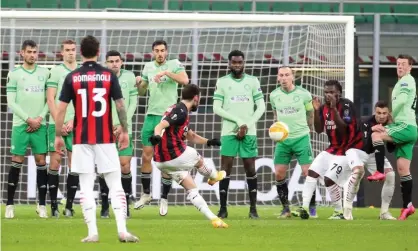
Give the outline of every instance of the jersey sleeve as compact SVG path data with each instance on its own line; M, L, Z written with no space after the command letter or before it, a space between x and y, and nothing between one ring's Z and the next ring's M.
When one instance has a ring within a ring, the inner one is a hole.
M413 91L415 90L415 82L411 79L406 79L404 82L400 83L399 95L400 94L404 94L403 93L408 95Z
M272 94L269 95L269 100L273 110L276 110L276 107L274 101L272 97Z
M46 84L47 88L58 88L59 76L58 72L55 70L54 69L56 68L50 69L48 79Z
M356 115L354 105L354 103L350 101L346 101L348 102L344 102L343 106L341 110L340 115L343 120L346 124L356 123Z
M218 80L216 84L215 90L213 98L213 100L219 100L219 101L223 102L224 98L224 92L221 85L221 82Z
M149 75L148 70L148 69L147 65L145 65L141 73L141 76L142 80L147 82L149 81L148 78L148 73Z
M17 83L16 79L13 75L10 71L7 77L6 92L17 92Z
M175 125L179 126L185 123L185 122L187 118L187 114L183 109L176 107L166 116L165 116L164 120L165 120L169 123L170 127L171 125Z
M138 94L138 90L135 85L136 85L136 79L134 75L132 75L132 77L130 81L129 82L129 96L137 96Z
M304 97L303 95L304 99L304 103L306 112L307 111L312 111L313 109L312 100L312 96L310 92L306 91Z
M256 77L255 80L252 91L253 98L254 102L259 101L257 100L263 99L264 95L263 97L262 89L261 89L259 80Z
M115 74L111 73L111 80L110 93L110 97L114 100L122 99L123 97L121 89L118 78L117 77Z
M72 83L72 78L71 74L68 74L64 81L60 95L59 100L66 103L70 103L75 97L74 91Z
M180 61L176 59L174 63L173 72L173 73L177 73L185 71L185 67L184 66Z

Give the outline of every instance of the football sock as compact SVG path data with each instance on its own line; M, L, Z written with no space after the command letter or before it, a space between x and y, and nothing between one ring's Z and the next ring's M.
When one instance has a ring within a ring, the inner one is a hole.
M282 179L284 180L277 180L276 182L276 186L279 199L281 203L284 208L288 208L290 203L289 204L288 197L288 188L287 184L286 179Z
M352 208L353 206L354 197L355 197L359 189L360 185L360 183L364 175L364 169L362 170L356 168L352 173L349 181L347 190L346 195L346 200L344 204L344 207L347 208Z
M85 222L88 227L88 236L98 235L97 223L96 214L96 206L93 189L94 189L94 182L97 176L93 173L79 173L80 187L80 201Z
M132 176L130 171L129 173L125 174L121 173L121 176L122 186L125 193L126 200L127 202L129 201L129 197L132 193Z
M412 200L412 194L413 182L411 174L408 175L400 177L401 190L403 202L403 208L407 208L411 202Z
M45 165L38 165L37 168L37 185L39 197L39 205L43 205L44 206L46 205L46 201L47 187L48 179L47 166Z
M380 214L385 213L389 211L389 206L391 202L394 193L395 187L395 174L393 171L389 171L391 172L386 173L386 176L385 181L382 188L381 197L382 202L381 207Z
M141 181L142 183L143 193L148 194L150 194L150 189L151 177L151 173L145 172L141 172Z
M376 167L378 172L383 173L384 173L384 169L385 153L385 146L383 141L375 141L377 142L373 142L374 150L375 148L375 153Z
M167 199L169 191L170 191L172 184L172 179L168 179L163 177L161 179L163 186L161 197L161 198L166 199Z
M67 197L66 208L68 209L72 209L73 205L73 201L74 201L77 190L79 183L79 175L76 173L70 172L67 177Z
M314 192L311 199L309 206L311 208L315 208L316 206L316 191L314 191Z
M49 167L48 172L48 179L47 177L48 182L49 194L51 202L51 207L53 210L58 208L57 197L59 181L59 171L57 170L51 170Z
M257 198L257 174L254 174L256 175L250 177L246 177L248 187L250 203L250 206L254 208L255 206L256 208Z
M121 181L121 172L114 171L116 172L112 172L104 174L104 178L109 188L112 203L112 207L115 217L117 224L117 229L118 233L126 233L127 231L126 225L127 203L124 190L123 189Z
M208 206L206 202L203 198L199 193L197 188L195 188L187 191L187 197L196 208L202 213L210 220L216 219L217 217L216 215L212 213Z
M304 208L308 208L314 192L315 192L317 183L317 178L312 178L314 177L307 176L305 182L303 186L302 194L303 200L303 206Z
M218 174L217 170L212 168L204 163L202 166L197 168L197 171L202 175L207 178L216 179Z
M109 199L108 201L109 193L109 189L104 178L103 174L100 174L99 176L99 180L101 199L101 210L104 211L109 209Z
M341 191L341 187L336 184L331 185L333 186L326 187L330 195L332 205L334 206L336 212L337 211L342 211L342 206Z
M8 177L7 196L7 204L5 205L13 205L14 203L14 197L16 189L18 185L19 178L21 169L23 165L23 163L14 162L12 161L10 170L9 171Z
M220 205L221 207L225 207L227 206L228 188L229 190L230 177L228 176L227 175L224 179L219 182L219 189L220 201Z

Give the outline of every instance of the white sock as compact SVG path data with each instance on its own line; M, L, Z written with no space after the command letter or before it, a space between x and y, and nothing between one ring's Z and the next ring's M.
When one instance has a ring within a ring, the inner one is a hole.
M96 219L96 205L93 192L95 179L96 179L96 173L79 173L80 189L80 194L81 196L80 201L85 222L88 227L88 236L98 235L98 231Z
M307 176L304 184L302 193L303 201L303 207L305 208L309 208L309 206L312 196L316 189L317 182L317 178L312 178L314 177Z
M217 176L217 170L205 164L204 160L202 166L197 168L197 171L202 175L207 178L215 179Z
M109 192L112 204L113 211L116 219L118 233L127 233L126 220L127 203L126 200L125 193L122 186L121 179L121 172L114 171L116 172L105 173L104 176L106 183L109 188Z
M342 211L342 199L341 197L342 193L340 185L334 184L332 186L326 187L329 193L331 198L331 202L335 209L335 211Z
M349 181L348 186L345 203L344 202L344 207L347 208L352 208L353 206L353 201L359 189L360 183L364 175L364 168L358 169L360 168L356 168L352 173Z
M382 188L381 197L382 202L381 203L381 208L380 213L382 214L388 212L390 203L391 203L392 197L394 193L395 187L395 174L393 171L389 171L391 172L386 173L386 178Z
M201 212L210 220L216 219L217 217L216 215L212 213L208 206L206 202L203 198L199 193L197 188L193 188L195 189L188 190L187 193L187 199L189 199L196 208Z

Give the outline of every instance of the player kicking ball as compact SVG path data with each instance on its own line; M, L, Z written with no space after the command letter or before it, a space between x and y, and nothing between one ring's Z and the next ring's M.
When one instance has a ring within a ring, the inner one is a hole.
M158 169L164 174L173 179L186 190L187 197L195 207L207 217L215 228L226 228L229 226L211 212L206 202L200 194L196 185L190 173L192 169L196 168L199 173L208 178L208 183L212 185L225 178L226 174L224 170L219 172L205 165L203 157L193 148L186 145L184 141L187 140L194 144L204 144L208 146L220 146L221 142L217 139L207 139L198 135L189 128L189 113L197 110L200 99L200 89L195 85L190 84L183 88L181 96L181 102L168 108L161 121L154 129L154 133L149 139L154 147L154 160Z
M129 147L118 152L121 165L121 169L122 185L124 190L127 203L127 217L130 218L129 203L129 198L132 193L132 184L131 165L130 165L134 149L132 138L132 121L137 105L137 99L138 95L135 76L133 72L121 69L123 62L121 54L117 51L112 50L106 53L106 63L108 68L118 77L127 110L128 131L129 137ZM106 183L103 174L99 178L101 198L101 218L109 218L109 204L108 200L109 194L109 189ZM117 139L122 132L122 128L116 110L116 105L112 105L113 123L113 133Z
M213 99L213 112L222 118L222 126L221 139L222 143L221 152L221 164L222 170L225 170L227 175L219 184L220 206L218 217L223 218L227 218L228 214L227 209L227 200L230 178L234 159L237 155L242 159L247 181L250 201L250 208L249 217L253 219L259 218L256 207L257 199L257 176L255 168L255 159L258 153L256 130L256 124L265 111L265 103L259 80L254 76L244 73L245 58L244 53L238 50L234 50L229 53L228 57L230 74L218 79Z
M11 168L9 169L7 191L7 200L5 214L5 218L14 218L14 198L25 156L29 144L34 155L37 168L37 175L36 179L37 183L39 204L37 210L40 218L47 218L46 202L47 184L47 168L46 164L47 142L47 130L45 118L48 112L48 106L46 100L46 91L45 87L49 74L48 69L38 66L36 62L38 55L38 46L33 40L25 40L22 45L20 54L23 58L23 64L12 71L8 74L6 87L7 97L7 103L9 107L13 112L13 123L11 139Z

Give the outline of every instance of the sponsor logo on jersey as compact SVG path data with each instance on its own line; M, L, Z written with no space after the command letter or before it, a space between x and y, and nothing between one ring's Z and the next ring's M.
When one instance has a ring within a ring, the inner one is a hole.
M299 109L294 107L286 107L284 108L278 109L279 113L283 115L290 115L295 114L299 112Z
M251 100L245 95L235 95L237 96L232 96L231 98L231 102L236 103L241 103L248 102Z
M402 84L399 86L404 87L408 86L408 83L400 83Z
M25 91L28 92L32 92L37 93L44 92L45 90L45 88L41 86L29 86L25 88Z

